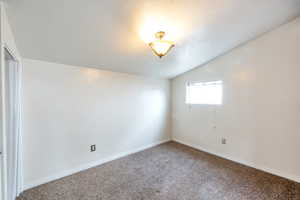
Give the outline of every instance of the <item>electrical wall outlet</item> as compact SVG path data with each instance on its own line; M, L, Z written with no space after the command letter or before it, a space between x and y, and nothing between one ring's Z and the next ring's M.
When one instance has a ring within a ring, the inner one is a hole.
M92 152L96 151L96 145L95 144L90 146L90 151Z
M222 138L221 142L222 144L226 144L227 142L226 138Z

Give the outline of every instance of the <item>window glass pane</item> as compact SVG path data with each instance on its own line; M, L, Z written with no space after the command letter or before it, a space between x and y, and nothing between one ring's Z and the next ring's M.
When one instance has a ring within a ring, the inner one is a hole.
M217 81L213 82L198 82L188 83L186 87L186 103L189 104L209 104L218 105L222 104L222 95L223 85L222 81Z

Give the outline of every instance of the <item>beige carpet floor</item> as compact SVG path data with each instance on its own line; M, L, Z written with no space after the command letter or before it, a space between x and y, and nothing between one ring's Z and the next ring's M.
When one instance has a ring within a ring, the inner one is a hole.
M251 168L208 154L174 142L170 142L99 166L26 191L21 196L18 200L300 200L300 184Z

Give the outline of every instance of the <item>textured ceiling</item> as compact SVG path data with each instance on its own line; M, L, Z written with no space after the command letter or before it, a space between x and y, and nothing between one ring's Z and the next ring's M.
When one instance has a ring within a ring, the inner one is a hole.
M6 0L8 9L9 19L13 29L19 49L23 57L28 58L73 65L90 67L121 72L131 73L162 78L171 78L199 66L237 46L267 31L300 15L300 0L157 0L29 0ZM160 59L152 53L146 43L153 34L161 30L166 31L167 36L176 41L176 46L167 56Z

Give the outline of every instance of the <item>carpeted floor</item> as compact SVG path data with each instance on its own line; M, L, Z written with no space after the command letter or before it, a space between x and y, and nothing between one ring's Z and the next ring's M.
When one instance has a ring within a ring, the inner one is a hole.
M300 200L300 184L278 177L226 160L217 157L174 142L170 142L120 159L108 163L64 178L32 189L24 192L18 200Z

